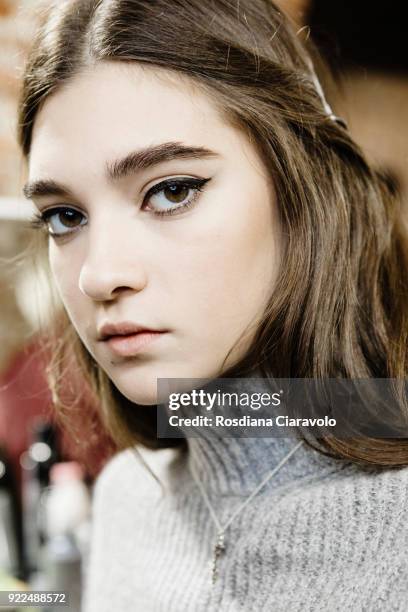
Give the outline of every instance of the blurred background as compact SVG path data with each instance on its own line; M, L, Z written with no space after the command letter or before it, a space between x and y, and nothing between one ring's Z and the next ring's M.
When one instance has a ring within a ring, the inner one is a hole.
M0 588L54 588L70 590L73 595L70 610L79 610L79 587L88 549L92 484L99 471L115 449L108 437L100 435L93 420L93 430L83 417L80 437L68 436L54 420L51 397L45 382L46 352L40 347L39 314L46 313L49 307L47 293L39 291L31 256L26 251L31 235L29 227L30 205L21 198L21 188L25 178L25 167L16 143L16 110L20 80L25 59L38 23L38 15L47 0L0 0ZM385 170L402 195L401 218L407 216L408 182L408 60L402 2L385 3L362 0L358 2L331 0L279 0L278 5L294 21L304 37L311 36L333 71L335 86L328 89L327 96L336 113L346 119L349 129L373 164Z

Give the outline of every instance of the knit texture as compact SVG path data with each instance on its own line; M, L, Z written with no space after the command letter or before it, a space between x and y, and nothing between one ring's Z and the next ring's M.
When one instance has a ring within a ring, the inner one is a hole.
M83 612L237 612L307 612L311 611L402 612L408 609L408 468L389 469L363 468L346 461L330 458L304 444L234 520L225 533L226 549L218 561L219 576L215 584L211 584L211 565L216 537L216 528L191 473L191 462L205 488L219 520L223 525L263 478L298 442L293 438L224 438L205 437L188 439L188 450L167 449L155 451L129 449L116 455L99 475L94 488L92 537L90 559L85 576Z

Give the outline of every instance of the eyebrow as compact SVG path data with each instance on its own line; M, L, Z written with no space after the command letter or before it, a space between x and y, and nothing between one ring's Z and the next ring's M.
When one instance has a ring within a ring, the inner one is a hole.
M121 179L135 172L151 168L159 164L176 159L207 159L221 157L218 153L204 147L187 146L179 142L167 142L151 146L131 152L122 158L106 164L105 169L105 176L110 183L116 182ZM68 197L72 196L71 190L64 185L48 179L41 179L28 182L23 188L22 191L26 199L48 196Z

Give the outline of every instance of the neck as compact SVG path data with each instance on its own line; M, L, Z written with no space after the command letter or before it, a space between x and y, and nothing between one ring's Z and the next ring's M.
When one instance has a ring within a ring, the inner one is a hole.
M195 427L180 427L187 440L187 462L191 472L195 473L210 494L247 496L298 444L301 438L295 431L292 435L285 433L286 438L267 428L257 429L257 437L251 437L251 428L223 428L215 425L214 413L200 407L195 407L193 415L191 406L178 409L178 417L191 417L198 414L213 417L211 425ZM312 475L319 469L327 467L327 458L303 443L273 478L273 487L289 484L293 481L306 476ZM228 393L237 393L241 399L243 394L253 396L260 393L272 393L268 379L254 377L243 379L228 379ZM279 407L253 411L245 404L240 403L228 409L228 417L239 417L248 416L258 418L271 417L279 414ZM212 392L219 387L212 385L210 390L206 385L206 391Z

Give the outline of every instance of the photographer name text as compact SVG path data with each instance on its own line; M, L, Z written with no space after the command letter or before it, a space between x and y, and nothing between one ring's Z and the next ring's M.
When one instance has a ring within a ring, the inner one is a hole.
M235 418L233 417L226 417L222 415L210 416L199 415L192 417L183 417L176 415L170 415L169 420L170 426L175 427L269 427L336 427L336 419L326 416L322 418L292 418L285 415L279 415L275 417L267 418L258 418L247 415Z

